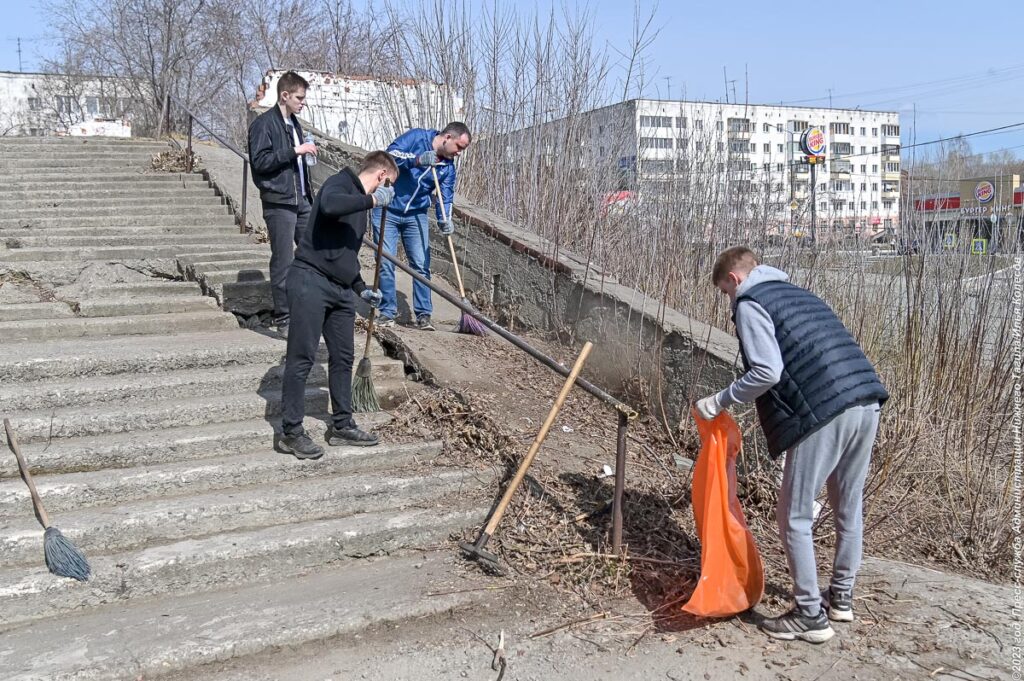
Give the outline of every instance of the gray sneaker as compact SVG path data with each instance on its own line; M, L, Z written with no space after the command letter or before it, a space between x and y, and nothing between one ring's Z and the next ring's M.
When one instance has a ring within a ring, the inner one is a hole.
M394 318L385 316L382 316L377 318L374 323L376 328L390 328L394 327L396 323Z
M293 455L299 459L317 459L323 456L324 452L323 448L312 441L308 434L304 432L295 435L275 434L275 440L274 445L276 450L280 452Z
M336 429L332 426L328 430L326 434L326 440L329 445L334 446L374 446L379 443L379 439L375 434L364 431L355 426L342 429Z
M421 315L417 317L415 325L417 329L427 331L433 331L436 329L432 324L430 315Z
M840 622L852 622L854 618L852 607L852 595L847 593L841 593L833 591L830 587L822 593L822 606L827 612L828 618L833 621Z
M813 643L823 643L834 637L834 631L831 627L823 609L820 610L816 617L809 617L802 614L797 607L788 612L773 618L765 618L758 627L769 636L781 640L801 640Z

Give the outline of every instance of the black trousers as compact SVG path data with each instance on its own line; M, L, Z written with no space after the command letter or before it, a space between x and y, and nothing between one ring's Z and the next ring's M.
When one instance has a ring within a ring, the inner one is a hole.
M301 261L296 261L291 266L287 279L287 290L291 314L282 389L283 415L283 432L287 435L296 435L303 431L306 381L314 363L321 333L325 340L329 355L328 378L331 402L332 422L335 429L349 428L355 425L352 418L351 389L354 348L355 294L352 289L335 283Z
M274 310L274 323L281 325L289 323L289 304L286 289L286 282L290 266L293 262L295 249L307 225L310 212L310 204L305 197L301 197L297 206L263 202L263 214L268 230L268 235L271 248L271 257L269 268Z

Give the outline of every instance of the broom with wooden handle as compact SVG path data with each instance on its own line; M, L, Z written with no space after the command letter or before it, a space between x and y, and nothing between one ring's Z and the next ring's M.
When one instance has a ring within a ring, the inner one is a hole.
M366 338L363 356L358 365L353 377L351 395L351 404L354 412L375 412L381 409L372 378L372 364L369 356L373 337L373 330L377 311L377 307L371 307L367 323ZM374 290L379 290L383 247L386 222L387 208L382 206L376 250L376 255L374 279Z
M15 432L9 420L4 418L4 426L10 446L17 460L21 475L29 489L37 517L44 528L44 555L47 566L51 573L59 576L72 578L81 581L86 581L91 574L91 569L83 554L56 528L51 526L46 512L19 446Z
M487 332L486 328L476 319L462 311L456 332L471 335L485 336ZM449 234L447 240L461 297L464 304L472 307L466 296L464 287L452 238ZM449 222L437 174L435 168L430 166L443 220Z

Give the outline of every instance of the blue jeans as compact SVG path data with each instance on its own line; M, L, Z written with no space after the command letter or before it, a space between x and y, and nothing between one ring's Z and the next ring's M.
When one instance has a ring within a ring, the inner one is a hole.
M389 254L396 255L400 236L411 268L426 279L430 279L430 261L429 226L426 212L404 215L400 215L388 210L384 238L384 247ZM383 299L378 311L381 316L393 319L397 316L397 301L395 283L394 264L386 259L382 262L380 288ZM415 317L432 314L431 290L425 285L415 280L413 286L413 310ZM380 209L376 207L373 211L373 228L375 242L379 237Z

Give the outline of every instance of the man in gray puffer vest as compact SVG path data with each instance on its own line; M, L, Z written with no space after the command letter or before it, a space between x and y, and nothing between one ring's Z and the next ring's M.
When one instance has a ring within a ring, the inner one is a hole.
M713 271L713 284L730 297L745 373L722 392L699 400L696 407L701 417L709 420L733 404L754 402L773 459L786 454L776 516L793 583L795 607L783 615L765 619L760 628L773 638L821 643L835 635L828 621L852 622L852 589L862 558L863 490L878 427L880 408L889 396L862 350L829 306L805 289L789 283L787 273L758 263L754 253L745 247L733 247L719 255ZM815 498L824 484L836 520L836 543L832 579L826 592L819 591L812 533Z

